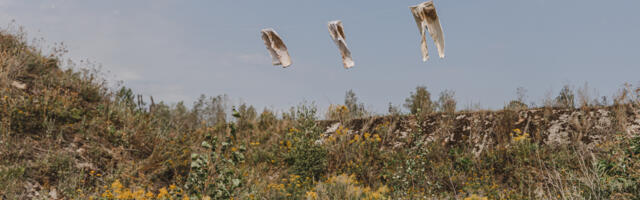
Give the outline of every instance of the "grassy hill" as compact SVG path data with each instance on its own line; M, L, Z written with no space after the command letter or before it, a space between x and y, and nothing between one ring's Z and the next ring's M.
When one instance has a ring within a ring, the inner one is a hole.
M235 113L228 113L224 96L202 97L190 109L180 103L173 105L144 100L128 88L110 89L96 72L89 70L61 70L60 54L45 55L38 49L27 44L22 34L2 31L0 39L0 199L587 199L640 199L640 89L623 88L612 104L573 106L573 98L563 93L556 99L561 107L528 108L516 102L499 111L477 111L455 112L455 103L445 97L438 105L440 109L431 109L431 102L424 99L425 91L418 90L407 103L412 114L391 114L387 116L368 116L359 104L331 107L326 120L321 119L314 104L301 104L280 115L266 109L259 113L253 106L239 105Z

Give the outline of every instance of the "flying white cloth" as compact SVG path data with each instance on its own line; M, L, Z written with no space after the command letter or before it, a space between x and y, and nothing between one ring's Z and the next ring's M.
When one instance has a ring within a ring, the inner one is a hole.
M350 51L347 46L346 43L346 39L343 26L340 20L336 20L334 21L330 21L328 24L328 29L331 37L334 42L338 47L341 53L342 58L345 70L346 69L348 69L354 66L354 62L352 59Z
M412 13L415 19L417 25L420 31L422 39L421 42L421 46L423 61L427 61L429 57L427 48L425 32L426 32L425 27L428 29L429 33L434 41L438 50L439 56L440 58L444 58L444 36L442 28L437 15L435 7L433 1L428 1L418 5L410 7Z
M287 50L287 48L278 34L271 28L261 29L262 38L272 58L272 65L282 65L283 67L287 67L291 65L291 59Z

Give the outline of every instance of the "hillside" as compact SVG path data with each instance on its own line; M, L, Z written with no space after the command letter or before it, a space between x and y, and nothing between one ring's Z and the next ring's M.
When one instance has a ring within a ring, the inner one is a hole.
M510 107L498 111L432 112L416 112L383 116L344 117L355 110L342 105L328 114L332 120L321 120L313 104L301 104L280 115L266 109L260 112L248 105L237 105L237 112L227 113L223 96L200 98L191 109L181 103L170 105L141 97L125 87L111 90L97 73L91 70L63 70L60 54L44 55L41 50L27 44L22 34L3 31L0 35L0 184L0 199L640 199L640 88L624 87L611 105L585 105L580 108L547 106L538 108Z

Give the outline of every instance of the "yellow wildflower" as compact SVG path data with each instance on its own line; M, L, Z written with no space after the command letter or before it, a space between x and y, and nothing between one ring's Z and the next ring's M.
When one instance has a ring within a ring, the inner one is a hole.
M161 188L158 192L157 198L160 199L168 197L168 193L167 189L163 187L164 188Z
M381 194L377 192L373 192L371 195L371 199L381 199L382 197L381 198L382 195Z
M131 199L133 197L133 193L128 189L127 189L123 192L118 192L117 199Z
M519 136L513 137L513 141L517 142L527 139L529 135L528 133L525 133Z
M133 194L133 198L136 199L142 199L144 198L145 192L143 189L140 189L136 190Z
M520 129L517 128L513 130L517 135L518 133L518 135L522 133Z
M463 199L466 200L486 200L489 198L487 197L482 197L475 194L473 194L470 196Z
M171 184L169 187L170 190L174 190L178 187L174 184Z
M232 147L231 150L232 151L234 152L238 150L234 147Z
M389 188L385 185L384 185L380 187L379 187L377 191L378 192L382 194L384 194L388 192L389 192Z
M307 193L306 191L306 195L307 199L311 199L313 200L318 198L317 195L317 193L312 191L308 191Z
M349 110L346 106L342 105L341 107L341 111L344 112L348 112Z
M377 142L380 142L381 140L380 136L378 135L380 134L374 134L372 138L374 140Z
M148 199L153 199L154 195L155 196L153 192L149 191L145 194L145 197Z
M120 190L124 187L123 186L120 182L119 180L115 180L111 185L111 188L115 191Z
M113 198L113 195L110 190L107 190L101 194L101 197L110 199Z

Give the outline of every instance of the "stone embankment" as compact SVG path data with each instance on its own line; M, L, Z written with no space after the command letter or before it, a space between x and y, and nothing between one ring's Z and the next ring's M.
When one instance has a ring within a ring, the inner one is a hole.
M334 120L319 121L318 125L325 128L324 136L316 142L323 143L325 139L339 130L351 134L378 133L385 136L384 144L392 148L398 148L405 147L408 143L418 141L426 142L433 141L439 141L447 145L464 144L472 146L474 150L478 154L488 147L500 144L508 144L516 134L514 130L519 129L521 135L525 134L528 139L541 144L554 145L562 145L574 142L580 142L590 145L595 145L604 141L607 137L622 133L629 136L640 134L640 109L627 105L581 109L563 109L543 108L514 111L507 110L497 111L461 112L453 114L436 113L421 117L411 115L405 116L382 116L344 121Z

